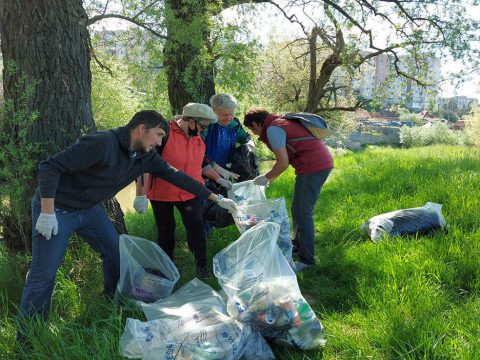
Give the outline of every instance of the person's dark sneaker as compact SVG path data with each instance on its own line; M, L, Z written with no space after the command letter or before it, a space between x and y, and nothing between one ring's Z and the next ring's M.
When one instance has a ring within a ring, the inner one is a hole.
M300 253L300 251L298 247L293 247L292 250L292 257L298 258Z
M196 270L196 274L197 278L202 279L212 278L212 273L209 267L208 266L205 266L201 267L197 267Z
M213 235L213 231L215 230L215 226L212 225L208 223L204 223L203 225L203 229L205 236L206 239Z
M295 273L299 273L308 268L310 268L314 266L313 264L307 264L300 261L295 261Z

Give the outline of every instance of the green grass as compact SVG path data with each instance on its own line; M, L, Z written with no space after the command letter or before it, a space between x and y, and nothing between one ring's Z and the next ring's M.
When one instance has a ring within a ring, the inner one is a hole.
M374 148L336 158L336 167L325 185L315 209L316 245L317 266L298 275L300 288L325 327L327 343L323 349L306 352L272 345L278 359L480 359L480 153L478 149L444 146L403 149ZM128 313L105 302L101 296L102 282L99 260L81 240L74 240L59 274L54 296L51 316L48 324L34 323L28 328L33 348L26 350L15 348L15 316L28 263L27 256L11 256L0 250L0 358L41 359L118 359L118 341L127 316L143 319L140 312ZM424 205L428 201L443 203L443 214L449 225L448 231L422 236L410 236L386 239L375 245L358 228L369 217L393 210ZM193 258L185 245L183 226L178 222L177 264L182 275L177 288L194 277ZM133 235L155 240L155 227L151 213L143 216L132 214L127 215L128 228ZM233 227L215 231L208 244L209 258L237 238L239 232ZM268 197L285 196L290 207L294 176L291 169L267 189ZM208 283L218 289L216 281L212 280Z

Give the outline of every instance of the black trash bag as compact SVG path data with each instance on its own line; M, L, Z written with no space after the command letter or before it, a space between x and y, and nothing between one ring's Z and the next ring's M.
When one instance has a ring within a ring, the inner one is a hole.
M241 145L234 150L231 159L231 166L226 169L239 175L239 178L235 182L240 182L252 179L259 175L258 164L255 155L246 145ZM232 215L227 211L208 199L204 204L203 209L203 220L204 224L209 224L218 228L223 228L235 224ZM211 179L206 179L206 187L215 193L227 197L227 190Z
M203 220L204 224L208 224L216 227L217 228L223 228L235 224L232 216L227 210L220 207L220 206L209 200L206 200L203 206ZM221 186L211 179L207 179L205 185L213 192L222 196L227 197L227 190Z
M255 154L249 149L247 145L241 145L235 149L231 157L231 166L228 170L241 176L235 182L240 182L252 179L259 175L259 169L257 160Z
M415 234L424 235L434 230L446 227L446 222L441 213L442 205L429 202L422 207L398 210L373 217L363 224L361 228L370 236L371 240L375 243L379 242L385 234L389 236L393 236L409 234Z

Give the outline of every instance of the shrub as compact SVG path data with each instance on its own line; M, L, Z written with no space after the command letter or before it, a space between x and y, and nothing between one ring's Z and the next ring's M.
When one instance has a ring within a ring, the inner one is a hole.
M415 124L419 126L423 125L423 118L422 114L421 114L405 112L401 114L400 113L399 120L402 121L411 121L415 123Z
M141 96L135 91L131 84L126 67L120 61L113 59L110 65L112 72L111 74L101 69L97 63L92 63L92 107L94 119L98 130L104 130L125 125L130 119L136 111L140 109L140 100Z
M464 117L465 120L467 120L466 132L474 145L480 147L480 107L475 107L477 108L473 109L472 113Z
M273 152L269 150L267 146L262 142L257 139L255 140L256 146L256 155L259 160L271 160L275 159L275 156Z
M463 132L450 130L446 124L442 123L438 123L430 127L402 127L400 133L400 142L407 147L414 147L427 146L435 144L464 145L472 145L468 135Z
M38 117L37 113L29 110L29 104L34 93L36 84L28 81L26 76L20 73L14 63L10 61L4 70L18 76L15 89L16 93L11 98L18 99L16 104L10 98L0 107L0 143L2 150L0 154L0 197L1 201L0 214L0 235L9 249L29 249L29 241L30 237L26 230L30 228L30 218L29 213L30 203L34 187L34 173L37 166L36 158L41 150L39 144L31 141L31 128Z

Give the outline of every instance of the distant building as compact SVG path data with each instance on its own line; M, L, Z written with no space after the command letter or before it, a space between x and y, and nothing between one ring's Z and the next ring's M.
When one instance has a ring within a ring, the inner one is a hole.
M96 49L101 50L112 56L120 58L130 57L140 61L146 61L148 57L147 53L145 50L145 40L141 39L140 42L128 36L128 32L121 30L104 30L93 33L95 40L94 45Z
M360 68L359 76L352 81L352 87L354 92L366 99L377 99L383 102L384 107L388 108L392 105L400 104L409 109L415 111L420 111L426 109L430 104L437 105L438 99L439 88L438 84L441 76L441 66L439 60L427 57L424 59L427 65L428 69L424 70L420 69L415 69L412 58L406 56L400 57L399 68L406 73L412 73L417 76L425 72L426 77L431 85L425 88L418 85L415 81L397 76L395 73L392 57L386 54L381 54L367 60ZM369 53L364 51L361 55L365 56Z
M455 96L448 98L440 98L439 104L439 108L444 111L453 112L460 116L468 113L474 107L478 105L478 99L472 98L465 96Z

